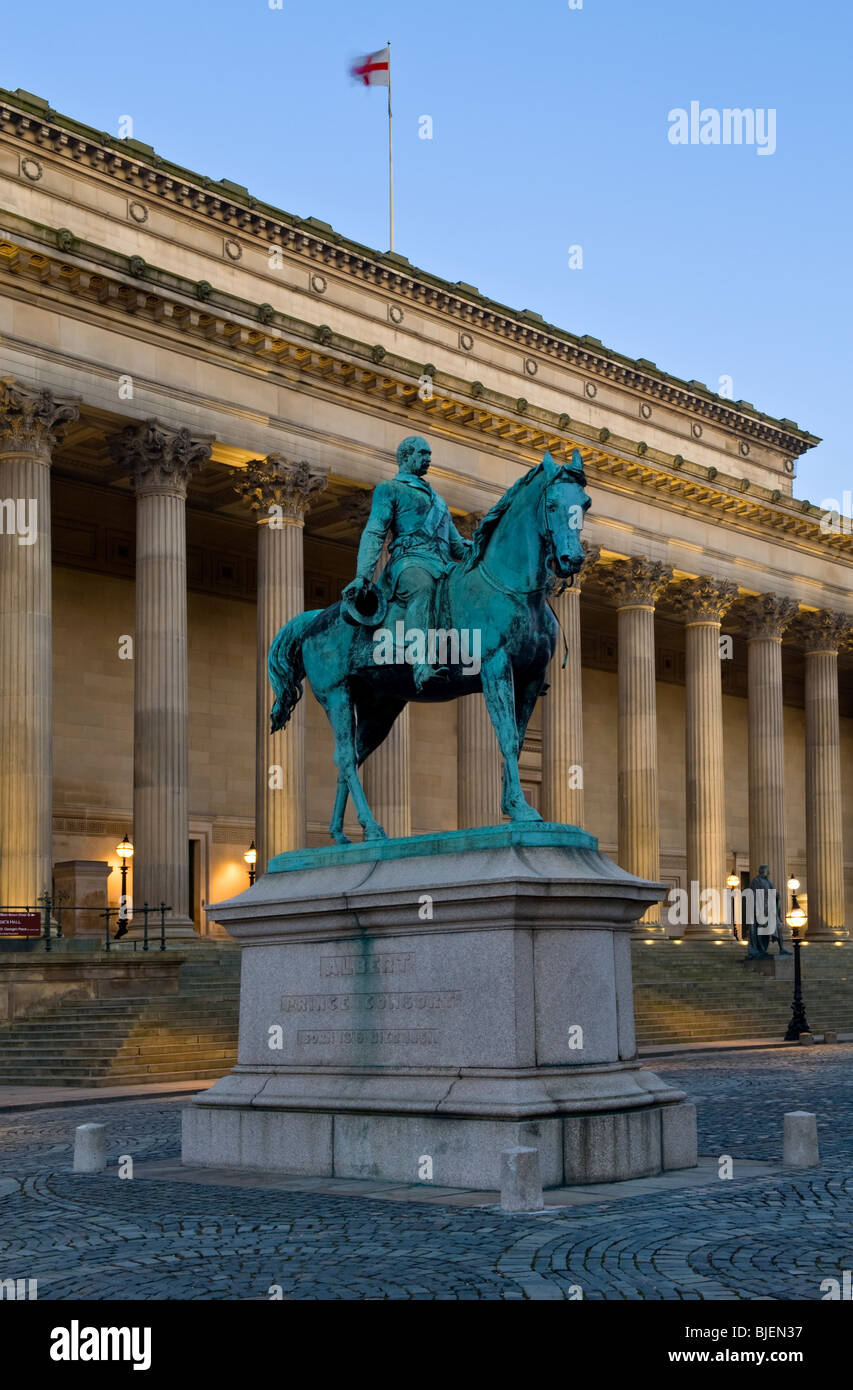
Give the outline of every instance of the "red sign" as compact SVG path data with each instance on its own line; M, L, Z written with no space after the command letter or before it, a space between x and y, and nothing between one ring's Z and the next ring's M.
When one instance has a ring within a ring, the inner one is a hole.
M42 933L42 921L40 912L0 912L0 938L7 937L39 937Z

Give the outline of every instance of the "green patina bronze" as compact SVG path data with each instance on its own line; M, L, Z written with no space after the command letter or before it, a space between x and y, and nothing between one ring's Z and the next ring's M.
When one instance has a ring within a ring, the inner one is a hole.
M284 852L269 861L268 872L282 872L432 855L513 848L531 848L546 847L564 850L588 850L598 855L598 838L577 827L540 821L532 824L508 824L447 832L421 834L398 839L382 838L361 843Z
M305 677L331 723L339 778L330 829L334 841L347 845L342 822L350 794L367 841L386 837L372 813L357 773L360 765L383 742L407 702L443 702L482 691L503 758L502 811L516 823L542 820L524 797L517 762L536 699L547 688L546 673L556 646L558 625L547 599L559 582L570 583L584 562L581 532L589 500L580 454L576 450L569 465L558 465L549 453L513 485L483 519L469 543L458 534L445 503L424 479L430 463L430 446L420 437L409 437L398 446L398 475L377 486L359 549L356 576L338 604L298 615L280 630L269 649L269 676L275 695L271 724L273 732L284 727L301 695ZM389 560L375 584L372 577L385 540L389 541Z

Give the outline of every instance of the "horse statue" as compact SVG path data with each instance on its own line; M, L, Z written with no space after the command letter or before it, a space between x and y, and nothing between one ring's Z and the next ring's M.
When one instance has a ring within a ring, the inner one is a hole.
M330 832L336 843L349 843L342 827L347 800L351 796L366 841L385 837L385 832L373 816L357 770L383 742L407 702L443 702L482 691L503 759L502 812L514 821L538 821L542 816L526 801L519 777L518 758L537 697L547 689L546 674L555 649L559 625L547 599L560 581L565 589L585 562L580 533L589 503L580 451L574 450L570 464L558 465L550 454L516 481L483 518L460 562L447 564L440 580L441 604L432 610L450 618L448 627L430 635L442 639L453 633L475 633L479 663L459 661L458 640L448 665L418 685L416 671L432 674L423 653L413 654L418 633L403 632L406 607L392 587L388 598L362 574L361 613L351 600L358 583L347 586L342 600L325 609L304 612L291 619L273 639L267 667L275 697L271 717L271 732L283 729L302 694L306 676L333 729L338 780ZM379 659L381 645L388 646L393 628L406 642L393 644L396 657ZM426 460L416 471L422 476L429 464L429 445L414 437L399 447L418 445ZM447 505L422 483L432 501L430 515Z

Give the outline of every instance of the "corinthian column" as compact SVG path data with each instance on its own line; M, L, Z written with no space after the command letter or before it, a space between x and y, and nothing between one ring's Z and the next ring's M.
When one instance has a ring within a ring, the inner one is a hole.
M721 621L736 598L737 586L727 581L702 577L682 584L675 599L686 620L686 799L688 888L691 904L691 920L684 935L695 937L713 937L722 928L726 870L725 803L721 671L719 641ZM694 915L693 904L698 903L699 919Z
M6 377L0 385L0 905L19 906L34 905L40 895L51 888L52 852L52 637L50 467L56 428L77 418L77 404L55 398L49 391L34 391Z
M167 903L171 910L167 918L171 935L187 935L194 929L189 910L188 840L188 702L185 502L188 482L193 472L211 455L211 440L192 437L187 429L174 430L151 420L129 427L110 441L111 456L130 472L136 495L136 628L134 650L134 905Z
M851 618L833 611L802 614L797 626L804 643L805 655L807 905L808 911L807 935L811 939L836 940L845 938L845 910L839 710L837 658L839 643L850 632Z
M638 557L616 562L601 574L605 589L615 598L618 609L618 833L620 866L640 877L656 881L660 871L660 855L654 621L655 605L672 577L672 569L661 563ZM660 904L653 905L640 920L639 930L646 934L648 925L660 923Z
M265 872L269 860L279 853L304 847L306 840L305 705L301 702L296 706L285 729L271 736L269 731L272 697L267 668L268 651L278 630L304 609L304 519L313 495L327 484L324 476L312 473L307 461L291 462L274 453L264 459L250 462L236 489L257 512L258 534L256 729L255 839L259 874Z
M410 746L409 709L407 705L398 717L385 741L365 762L362 769L364 789L373 814L391 838L411 835L410 782Z
M600 546L585 546L585 566L575 578L573 586L550 601L561 628L548 674L550 688L542 702L542 775L541 810L545 821L583 827L584 816L583 789L583 718L581 662L580 594L583 581L599 558Z
M782 674L782 634L798 608L795 601L770 594L745 600L738 612L738 617L746 631L748 640L748 715L749 847L751 876L757 875L760 865L767 865L784 911L787 870L785 819L784 730Z
M501 824L501 756L483 695L476 692L456 701L457 733L457 825L459 829ZM484 513L472 512L453 519L460 534L470 540Z

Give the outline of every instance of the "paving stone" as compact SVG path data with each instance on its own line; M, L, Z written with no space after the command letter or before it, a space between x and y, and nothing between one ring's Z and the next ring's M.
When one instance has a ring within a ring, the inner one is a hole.
M820 1280L840 1276L853 1257L853 1052L845 1046L681 1056L656 1063L656 1071L685 1090L697 1106L703 1166L675 1187L670 1180L627 1184L636 1195L617 1194L611 1185L560 1196L540 1215L496 1213L496 1193L462 1194L424 1187L400 1193L348 1182L346 1194L327 1181L205 1177L179 1168L181 1099L126 1100L0 1115L0 1226L5 1277L39 1278L39 1299L268 1299L271 1285L281 1285L284 1300L568 1300L579 1285L585 1300L821 1300ZM820 1168L781 1170L782 1115L794 1109L816 1114L821 1150ZM107 1170L101 1174L71 1172L73 1128L82 1123L108 1123ZM732 1181L715 1179L717 1157L725 1152L735 1160ZM116 1165L119 1154L132 1154L138 1176L120 1180Z

